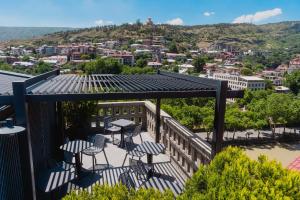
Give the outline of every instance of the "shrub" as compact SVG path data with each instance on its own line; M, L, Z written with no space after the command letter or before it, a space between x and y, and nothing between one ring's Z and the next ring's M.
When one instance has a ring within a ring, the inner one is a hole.
M84 190L85 191L80 191L77 193L74 191L72 192L68 195L63 198L63 200L118 200L172 200L175 198L174 197L171 191L161 192L158 190L152 188L148 189L143 189L143 188L136 191L137 190L127 190L127 189L124 185L118 184L114 186L102 185L95 185L90 193Z
M268 161L265 156L260 156L258 161L250 160L240 148L228 147L226 150L218 154L210 164L205 166L201 165L199 169L186 184L184 193L177 199L258 199L300 199L300 178L299 173L290 171L284 168L278 163L274 161Z

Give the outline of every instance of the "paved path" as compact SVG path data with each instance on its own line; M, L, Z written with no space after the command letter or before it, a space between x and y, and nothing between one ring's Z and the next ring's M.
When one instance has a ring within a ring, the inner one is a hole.
M244 148L246 153L249 157L253 159L257 159L259 155L263 154L267 156L270 160L274 160L274 159L280 162L283 166L284 167L288 167L294 160L300 156L300 143L289 144L285 143L273 143L275 144L261 145L246 146L242 148Z

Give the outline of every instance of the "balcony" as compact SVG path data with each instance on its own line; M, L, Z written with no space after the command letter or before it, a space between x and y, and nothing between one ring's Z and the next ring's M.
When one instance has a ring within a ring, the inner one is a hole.
M118 119L128 119L142 125L144 140L160 143L165 147L165 154L154 157L154 170L160 174L145 182L136 182L137 187L155 187L161 190L169 188L177 195L181 192L184 181L188 178L197 170L199 165L209 163L213 156L222 149L224 121L226 98L239 98L243 96L243 91L233 91L227 88L227 82L165 72L158 71L157 74L147 75L119 75L105 74L83 75L60 75L58 69L23 81L10 82L8 87L0 94L0 103L14 107L15 124L26 128L19 138L20 143L13 149L18 156L7 161L15 169L6 169L20 172L20 177L14 177L20 184L19 195L30 199L39 198L43 191L39 189L39 176L43 171L48 169L49 159L62 160L63 152L60 148L64 143L65 124L63 118L63 110L62 103L69 101L104 101L108 103L97 103L98 114L93 116L89 126L85 130L81 130L83 134L103 134L103 116L111 116ZM161 98L196 98L203 97L215 98L214 135L214 140L211 145L183 126L160 109ZM106 147L109 156L110 167L103 170L102 166L97 166L97 173L90 173L91 161L88 157L83 156L83 165L85 176L81 180L71 181L75 175L69 172L61 174L56 172L49 177L47 184L59 186L58 193L63 195L72 189L90 188L95 183L102 183L115 184L121 169L120 164L124 158L124 149L120 149L110 143ZM127 102L131 99L156 99L156 106L148 101L137 101ZM80 164L79 151L75 155L78 170ZM67 188L62 189L63 182L68 178ZM108 102L112 100L126 100L126 102ZM2 152L12 152L8 146ZM2 173L4 178L13 179L4 173ZM8 192L14 192L14 187L9 187ZM103 159L99 157L97 162L102 163ZM14 166L15 161L20 164Z
M169 189L173 192L175 196L181 193L186 180L197 170L199 165L209 163L211 158L211 149L210 145L195 135L163 111L161 111L161 132L160 143L164 144L166 148L164 153L153 157L155 175L149 179L138 179L134 173L131 173L136 189L141 188L147 188L152 187L162 191ZM124 166L122 166L126 153L125 149L119 147L112 143L111 135L104 135L107 139L107 144L105 148L106 153L109 163L109 167L105 167L105 158L103 154L96 155L97 163L94 173L92 169L92 158L88 156L83 155L82 159L84 174L82 178L70 182L53 194L61 197L72 190L76 190L87 189L89 192L94 184L106 184L113 185L119 183L118 179L120 175L129 168L129 162L127 157ZM92 133L103 133L103 116L111 116L117 119L128 119L142 124L142 135L143 141L150 141L155 142L154 126L155 122L155 105L148 101L133 101L129 102L119 102L99 103L97 108L99 115L92 117L90 129L85 131ZM137 136L133 139L135 144L141 144L141 139ZM51 184L55 184L61 180L57 177L56 181L52 181ZM146 163L146 155L141 160ZM121 138L116 135L116 138Z

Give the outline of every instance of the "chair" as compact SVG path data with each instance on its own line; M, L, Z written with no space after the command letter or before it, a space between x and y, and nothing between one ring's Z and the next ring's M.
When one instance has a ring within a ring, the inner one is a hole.
M67 170L69 170L75 167L74 154L66 151L64 151L63 154L63 161L58 162L54 161L56 162L55 164L56 168ZM64 143L66 143L70 141L70 140L67 136L64 140ZM48 161L51 162L51 161L52 160ZM53 160L52 163L54 163Z
M111 124L112 118L111 116L106 116L108 117L104 117L104 135L106 132L110 132L112 140L112 143L115 144L114 136L116 133L120 133L121 129L120 127L114 126Z
M142 156L143 157L145 154L145 153L134 150L135 146L136 146L133 142L132 136L128 136L125 140L125 143L126 155L123 162L122 166L124 166L126 159L128 155L133 157L132 158L132 160L135 156L136 158L137 156L140 161Z
M133 129L129 129L126 133L126 135L129 137L131 137L132 141L133 144L133 137L138 136L139 134L140 138L142 144L143 142L143 140L141 135L141 131L142 125L140 124L134 127L136 128Z
M94 146L88 148L83 150L81 156L81 161L82 159L82 154L89 156L92 156L93 168L93 173L95 170L95 165L97 165L96 155L102 152L103 152L106 160L107 166L108 167L109 167L109 163L107 158L105 150L106 138L104 136L97 134L94 138Z
M125 173L120 174L118 179L120 183L121 183L126 186L126 187L128 190L135 189L135 184L131 176L130 175L130 171L128 170L124 172Z
M139 178L140 180L141 175L144 179L147 179L148 178L148 174L151 169L152 171L152 168L146 164L145 164L140 160L136 160L129 158L129 165L130 171L131 169L136 176L138 180Z

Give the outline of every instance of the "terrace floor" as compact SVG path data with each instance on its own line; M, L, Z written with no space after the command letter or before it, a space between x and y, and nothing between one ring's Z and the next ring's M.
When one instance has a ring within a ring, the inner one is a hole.
M97 164L96 169L94 173L92 171L92 158L87 156L83 155L83 159L84 176L78 180L70 182L65 189L65 192L69 192L72 190L82 189L86 189L90 191L92 186L96 184L106 184L113 185L118 183L119 175L126 171L128 168L129 162L127 157L124 167L121 167L126 154L126 151L116 145L112 144L112 140L110 135L105 135L108 140L107 145L105 149L110 166L109 168L104 168L105 160L104 155L105 154L101 153L96 156ZM141 188L147 188L151 187L156 188L162 191L169 189L176 195L180 194L182 192L185 181L185 177L180 169L176 167L176 164L171 161L169 155L165 154L161 154L157 156L153 156L153 160L155 172L154 176L147 180L143 179L137 179L134 173L129 174L134 181L136 186L136 189ZM142 132L142 137L144 141L150 141L154 142L154 139L146 132ZM139 144L141 143L139 136L134 137L134 143ZM147 162L146 155L142 159L143 162ZM120 135L116 135L116 138L120 138Z

